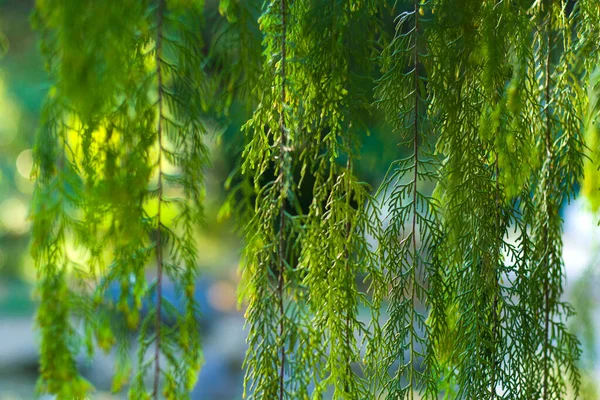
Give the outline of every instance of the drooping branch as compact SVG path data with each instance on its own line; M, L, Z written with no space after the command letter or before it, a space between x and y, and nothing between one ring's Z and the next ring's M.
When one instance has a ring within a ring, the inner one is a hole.
M157 11L157 20L156 39L155 56L157 83L157 93L158 97L157 102L157 129L158 177L157 202L158 202L156 219L157 221L157 229L155 246L157 267L156 298L155 333L154 372L153 383L153 396L155 400L159 399L159 384L161 373L160 363L161 349L162 302L163 258L162 226L161 211L163 200L163 172L162 168L163 148L163 75L161 66L163 31L163 16L165 8L165 0L159 0Z
M362 104L359 82L358 64L369 45L370 31L363 25L373 23L367 3L333 0L320 3L308 0L294 2L295 15L300 24L294 28L299 30L296 57L304 61L295 66L294 89L301 94L302 123L307 132L299 160L311 175L311 199L303 226L304 236L299 263L302 267L303 281L309 293L308 304L310 312L311 342L320 343L322 350L311 355L315 385L313 396L318 397L330 390L334 399L354 399L363 397L365 389L362 381L352 366L361 360L356 336L366 334L364 327L358 319L358 305L362 300L357 281L359 274L371 264L371 253L366 236L371 228L366 209L369 201L368 188L360 182L354 170L361 125L357 119L360 115Z
M537 332L532 343L534 347L531 351L535 356L531 364L531 376L538 376L537 388L542 399L548 399L565 396L569 383L577 392L579 383L579 376L575 367L579 354L577 339L566 329L565 322L570 314L570 305L562 301L564 269L562 257L562 222L559 213L562 204L573 196L574 189L582 174L583 146L580 138L582 125L579 116L579 97L578 84L572 80L573 59L571 15L567 14L562 2L558 3L553 0L538 3L534 13L537 23L535 38L537 46L534 75L539 87L535 93L541 107L534 126L538 133L539 177L535 182L534 207L532 222L532 229L535 245L530 276L531 286L527 306L532 314L533 328Z
M394 129L400 136L399 142L412 150L412 154L406 158L398 160L392 165L379 190L387 213L384 220L387 225L380 234L379 250L383 272L389 291L389 318L383 328L380 359L386 360L380 364L380 373L388 399L413 399L417 393L428 398L437 396L437 382L434 376L433 355L428 344L432 327L425 322L429 304L429 280L434 264L432 249L438 233L437 201L423 192L422 185L438 180L435 162L428 147L433 136L427 116L427 110L430 100L425 84L425 73L428 45L427 31L421 25L421 18L426 19L425 15L430 12L430 4L414 0L410 10L399 16L394 39L382 54L383 74L377 85L378 104L383 108ZM394 370L393 376L387 377L390 369Z
M544 140L545 160L544 164L546 169L543 191L544 190L545 210L548 215L554 212L550 199L551 194L554 190L552 183L553 146L552 133L552 124L550 103L551 99L551 60L553 44L554 43L552 29L552 1L545 2L549 6L546 12L546 20L544 24L546 33L544 76L544 118L545 128ZM544 295L544 332L543 355L543 363L542 400L548 400L548 384L550 364L549 343L551 339L549 335L551 312L549 279L550 271L548 271L545 276L543 289ZM542 239L546 248L545 254L546 260L541 264L551 268L551 255L547 249L551 246L547 225L543 224Z
M412 195L412 218L410 235L412 236L412 254L411 281L409 285L411 292L410 296L412 305L412 310L410 320L411 326L415 327L415 314L417 305L415 300L417 283L417 273L419 266L419 258L417 244L417 192L419 173L419 125L418 121L419 117L419 76L418 72L419 66L419 11L420 5L418 0L414 0L414 23L415 35L413 57L414 102L413 133L413 151L414 165ZM414 400L414 391L413 389L415 377L413 365L415 365L417 355L415 352L414 333L411 328L410 335L410 347L409 345L410 357L409 361L410 365L408 384L410 396L410 400Z
M287 191L289 184L286 180L288 175L286 161L288 157L288 141L287 130L285 121L286 99L286 76L287 26L286 21L287 9L286 0L280 0L281 26L281 57L280 78L281 82L280 103L280 116L279 120L280 136L279 156L280 160L279 173L278 178L280 194L279 227L278 250L278 280L277 287L280 318L279 326L280 354L279 379L279 400L283 400L285 391L285 364L286 360L285 337L286 333L284 324L285 318L284 299L285 273L287 256L286 247L286 207Z

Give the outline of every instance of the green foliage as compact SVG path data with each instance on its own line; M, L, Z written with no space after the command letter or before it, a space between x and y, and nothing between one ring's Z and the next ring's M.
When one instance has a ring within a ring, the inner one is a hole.
M293 0L251 1L221 0L210 25L204 23L204 3L196 1L125 1L112 9L92 0L39 0L34 20L42 36L42 49L55 84L50 92L35 150L37 184L32 213L34 224L32 251L38 270L41 304L37 316L42 339L40 390L66 399L85 397L93 388L78 375L75 357L81 348L120 349L114 390L130 382L130 398L187 398L202 364L194 289L197 272L196 231L203 221L204 173L211 160L205 138L211 117L223 123L225 131L237 131L234 109L252 111L234 141L241 156L227 183L232 189L220 215L234 215L245 238L240 293L248 328L244 397L255 399L520 399L561 399L580 388L579 343L566 324L574 309L562 300L564 277L561 208L576 195L580 184L595 211L598 207L598 53L599 9L593 0L482 0L418 0L399 2L368 0ZM361 144L380 113L385 115L386 145L398 144L397 157L375 193L359 175ZM179 289L184 305L181 313L161 295L166 279ZM126 353L129 330L138 332L139 349L135 366ZM115 304L105 296L115 282L121 289ZM84 266L72 260L73 246L84 254ZM76 332L74 316L84 323L83 335ZM156 271L156 281L146 282L147 270ZM142 304L151 304L151 311L142 316ZM175 323L167 326L162 316L172 317ZM368 324L360 310L372 315Z
M130 391L130 398L148 398L162 394L167 398L185 398L194 385L201 362L197 305L193 294L197 271L195 233L202 220L203 179L199 175L208 162L201 111L202 71L196 68L202 57L202 42L197 33L201 17L196 5L130 2L110 10L94 2L53 1L39 3L35 16L46 35L44 43L50 70L56 80L36 147L37 187L34 202L35 237L32 246L40 277L39 286L42 305L63 304L57 312L41 307L38 316L43 342L41 389L66 399L83 398L92 386L71 384L78 379L73 353L66 347L71 341L84 340L93 348L93 340L107 352L112 346L115 335L124 336L127 330L137 330L139 335L138 362ZM167 278L180 289L184 305L181 314L161 296L161 290ZM69 239L86 252L88 267L71 265L66 248ZM69 310L83 318L88 334L77 340L69 318ZM112 310L121 314L126 322L125 327L111 327L101 316ZM117 369L114 387L121 387L130 364L126 359ZM120 286L120 295L116 305L105 295L109 285ZM146 272L154 258L157 278L153 283L146 283ZM146 389L145 378L152 369L154 377L151 391ZM140 322L142 303L154 305ZM67 299L75 296L84 302L75 309ZM163 323L165 317L176 319L169 327ZM72 270L77 281L71 283Z
M378 356L385 361L380 364L387 399L413 399L416 393L437 394L437 383L433 375L434 362L427 351L431 328L426 322L426 314L422 311L428 306L427 289L428 279L435 269L432 251L440 236L439 203L420 188L423 182L438 180L436 156L432 154L430 144L434 134L426 113L431 99L426 87L425 67L428 57L428 47L423 27L431 20L424 12L429 12L428 4L415 1L412 9L397 17L396 35L383 53L383 75L379 80L377 90L379 102L392 122L394 129L405 143L413 149L412 156L394 162L380 189L385 199L383 204L388 211L385 222L387 226L380 234L381 265L385 268L385 282L391 284L389 311L390 318L383 327L383 335ZM385 373L399 363L392 379L385 379Z

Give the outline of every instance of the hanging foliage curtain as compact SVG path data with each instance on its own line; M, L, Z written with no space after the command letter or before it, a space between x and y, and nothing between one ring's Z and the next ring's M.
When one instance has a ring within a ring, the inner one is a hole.
M208 5L199 0L123 0L109 4L90 0L38 0L33 18L53 86L49 90L34 151L36 187L31 213L34 223L32 254L38 270L38 325L41 337L40 390L64 399L86 398L94 389L77 372L76 354L118 348L113 391L128 385L130 398L188 399L202 363L195 285L198 277L196 233L204 223L205 172L210 165L207 125L220 120L224 130L236 128L230 110L239 104L250 113L237 131L240 159L228 184L231 193L221 215L232 215L244 237L239 294L247 324L244 396L250 399L473 399L563 399L579 390L579 343L566 324L574 309L563 301L562 207L582 191L596 212L599 202L597 104L600 7L595 0L264 0L222 0L206 25ZM373 120L386 118L385 147L399 149L378 189L363 182L358 169L362 143ZM176 285L184 307L173 306L161 293L166 280ZM134 361L127 356L133 331L139 354ZM76 264L72 247L84 255L86 267ZM119 298L108 301L107 292L117 284Z

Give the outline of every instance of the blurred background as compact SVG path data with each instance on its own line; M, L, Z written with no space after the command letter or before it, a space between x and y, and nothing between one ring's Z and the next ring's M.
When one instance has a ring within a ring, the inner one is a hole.
M0 62L0 400L33 399L38 372L38 345L33 318L36 306L34 289L36 274L29 252L30 228L29 205L33 190L33 182L30 178L32 163L32 148L42 105L50 83L38 47L36 34L30 27L30 16L35 4L34 0L0 1L0 44L5 44ZM197 286L202 313L203 337L205 364L193 399L241 399L242 365L245 349L245 338L242 313L238 310L236 289L240 242L233 232L231 221L222 223L217 221L217 212L226 194L223 187L235 158L225 158L225 153L216 135L212 144L214 159L208 178L207 228L199 237L201 280ZM127 397L110 395L111 382L114 371L114 355L98 352L93 361L82 356L79 360L83 375L93 383L98 390L96 399L114 399ZM173 287L166 285L165 296L174 296ZM211 14L218 15L214 6Z
M37 341L33 321L36 304L33 291L36 273L29 253L30 222L27 215L34 184L29 177L32 165L32 148L40 111L49 83L38 48L36 35L30 28L29 19L35 0L0 0L0 42L4 50L0 62L0 400L33 399L38 368ZM226 128L219 127L211 137L212 167L208 172L207 227L199 237L202 278L197 290L203 313L203 343L205 361L193 399L227 400L241 398L242 366L245 349L245 335L242 311L238 310L236 290L241 241L233 232L233 221L221 221L216 217L225 197L224 183L236 161L236 154L227 143L240 144L240 140L230 140L233 135L239 135L238 127L247 116L244 106L234 104L230 118L231 124ZM588 212L584 201L579 200L565 206L562 212L565 220L564 255L567 277L566 296L575 306L579 314L571 320L572 328L580 336L583 346L582 364L587 374L583 385L587 387L600 378L596 357L597 350L596 329L599 322L600 281L598 269L600 234L597 216ZM364 134L362 158L357 168L361 178L376 187L381 180L390 161L401 156L405 149L387 145L391 131L377 117L368 135ZM83 374L98 388L97 399L126 398L110 395L114 357L99 352L93 360L80 358ZM217 1L207 1L209 23L218 24ZM166 287L166 296L173 288Z

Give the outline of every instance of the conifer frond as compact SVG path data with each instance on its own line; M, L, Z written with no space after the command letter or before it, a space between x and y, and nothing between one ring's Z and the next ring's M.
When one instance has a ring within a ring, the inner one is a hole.
M579 390L579 343L566 324L574 309L562 299L564 280L561 209L576 196L580 184L594 212L600 203L598 123L599 103L598 43L600 11L596 0L414 0L398 1L356 0L220 0L205 25L203 0L124 0L109 7L93 0L47 0L37 2L33 21L41 36L41 48L54 85L49 92L35 146L32 252L38 274L39 309L36 320L41 333L40 390L66 399L87 397L94 388L77 374L77 354L117 348L118 358L113 386L116 391L130 383L130 399L188 399L202 363L195 283L197 279L197 229L204 224L205 171L209 163L205 123L210 115L240 151L227 184L234 187L220 214L234 214L245 241L241 265L240 303L246 303L247 351L245 360L244 397L259 400L332 399L564 399L570 389ZM384 145L398 144L398 154L374 195L361 177L362 140L375 122L377 130L390 129ZM163 296L164 288L174 285L179 305ZM130 360L131 332L136 332L137 356ZM390 125L377 124L380 110Z
M297 103L294 91L294 40L293 29L295 22L291 4L285 0L267 2L259 23L265 37L263 43L265 58L260 86L267 89L261 91L259 102L252 117L243 127L249 138L243 154L242 172L252 179L256 198L253 213L245 229L247 244L244 253L242 280L242 298L247 300L248 349L244 365L246 370L244 396L254 399L270 398L275 399L301 398L307 394L307 357L302 357L301 347L307 345L307 326L303 317L304 290L300 284L297 267L298 247L294 244L301 241L300 217L293 214L297 207L297 189L293 172L297 164L293 154L297 151L298 136L295 107Z
M305 237L302 243L300 266L304 275L303 280L309 293L309 308L311 312L312 341L322 343L323 354L316 358L314 398L320 398L330 390L334 399L356 399L368 396L367 386L360 376L360 355L357 337L365 337L368 333L358 317L358 308L361 297L358 286L359 277L367 272L375 262L366 236L373 231L372 221L366 210L371 201L367 186L356 177L354 166L357 155L357 136L362 125L360 119L367 107L361 74L365 67L359 63L369 52L370 33L368 27L374 26L371 4L360 2L333 0L320 4L310 1L296 1L295 12L300 22L297 56L301 61L295 70L297 92L301 94L299 105L303 112L300 122L307 132L301 157L313 179L312 197L304 223ZM357 27L367 33L358 34Z
M63 231L61 241L74 241L86 250L91 270L92 288L82 288L78 308L70 313L81 318L88 333L87 346L93 349L93 339L107 352L116 340L128 342L125 331L140 328L139 362L130 392L132 398L160 397L185 399L194 385L201 361L197 307L194 286L197 272L195 235L202 218L203 181L199 175L208 163L207 151L203 142L202 101L201 41L196 32L201 20L201 9L193 6L131 2L124 2L113 8L100 7L94 2L61 0L38 5L39 26L48 38L47 58L52 64L51 72L57 81L46 124L55 124L55 135L42 131L38 143L45 143L50 151L52 141L63 144L61 164L69 163L72 176L78 179L77 191L71 194L77 217L69 222L73 227ZM158 254L158 268L176 263L178 268L164 268L170 280L181 289L182 312L175 312L168 304L162 313L161 284L147 284L145 274L152 251ZM146 391L144 379L148 366L145 356L152 342L156 343L156 353L167 361L163 368L156 363L157 374L152 392ZM98 323L94 314L82 310L94 310L102 316L113 310L125 317L126 328ZM127 357L121 357L122 364L117 367L114 386L121 387L131 368ZM179 215L167 225L160 218L160 208L176 207ZM39 154L40 176L55 174L55 166ZM162 163L169 163L177 171L178 179L163 179ZM167 328L163 316L172 313L178 334ZM111 286L117 284L120 288L116 304L108 298ZM156 303L156 309L152 309L140 322L143 303ZM179 192L180 200L173 202L164 195L164 190ZM48 386L43 389L60 395L61 386ZM157 204L158 216L147 214L152 204ZM66 375L60 385L76 388ZM158 189L150 188L157 169ZM171 232L171 241L160 240L164 232ZM85 33L84 41L79 40L77 29ZM108 23L111 29L106 30L107 19L124 23ZM86 92L86 101L81 101L80 94ZM81 68L74 73L68 69L74 67ZM67 277L70 273L66 270L60 276ZM59 345L68 341L59 337ZM147 67L154 60L155 69ZM155 232L159 239L153 243Z
M405 143L412 148L412 155L393 164L380 189L387 215L384 221L385 229L381 232L379 240L381 263L385 276L385 284L390 287L388 312L390 317L383 328L380 368L387 384L383 387L387 399L414 399L416 395L426 393L430 396L437 396L437 385L428 344L430 326L426 321L429 304L428 300L429 286L428 278L432 273L432 251L439 234L438 204L436 199L423 192L421 185L438 181L438 166L430 148L433 139L432 124L427 115L429 100L425 71L428 59L428 45L424 27L430 19L430 3L415 1L410 9L397 17L396 35L382 54L383 74L377 85L378 101L392 123L395 131L400 135L399 142ZM389 369L395 369L392 379L385 379Z
M81 377L78 372L75 357L79 350L77 344L80 340L71 319L73 306L69 300L73 289L69 277L72 262L66 250L67 241L70 235L78 233L74 225L80 222L68 216L79 208L82 186L76 168L67 156L67 138L65 134L63 107L58 99L50 99L45 108L46 125L40 130L35 150L36 168L34 173L37 177L32 214L35 220L32 236L32 255L37 266L38 285L37 292L40 297L41 305L37 311L36 322L41 334L40 365L40 378L37 389L42 393L53 393L62 398L85 398L92 390L91 384Z
M567 70L571 68L570 17L560 1L546 1L538 5L532 12L538 27L534 36L537 52L535 58L537 79L543 79L536 94L539 114L534 121L538 136L537 144L540 161L540 173L535 185L533 201L536 208L531 220L534 250L531 258L530 287L533 292L529 297L527 307L533 315L531 330L536 330L534 346L531 350L537 359L532 367L538 370L539 383L531 389L542 399L564 398L567 381L571 381L577 392L579 379L575 366L579 351L576 338L566 329L565 320L571 313L569 305L561 301L563 276L562 251L562 223L559 213L560 206L570 198L575 184L579 181L582 172L583 148L580 136L581 123L577 114L578 95L574 93L577 83L570 79ZM554 51L563 48L558 65L553 62Z

